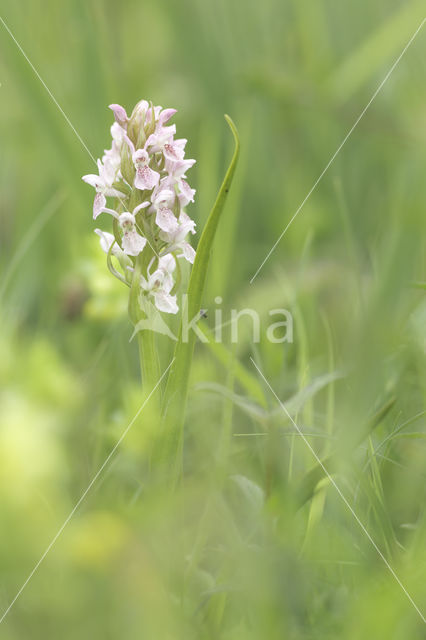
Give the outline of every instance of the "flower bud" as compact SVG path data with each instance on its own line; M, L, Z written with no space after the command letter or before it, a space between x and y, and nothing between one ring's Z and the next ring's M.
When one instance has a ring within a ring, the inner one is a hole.
M131 150L127 144L123 144L121 151L121 172L123 177L127 182L128 184L132 185L133 183L136 171L132 158Z
M135 146L135 148L139 148L145 144L146 138L145 132L146 116L150 106L146 100L140 100L135 107L130 117L127 130L129 138Z

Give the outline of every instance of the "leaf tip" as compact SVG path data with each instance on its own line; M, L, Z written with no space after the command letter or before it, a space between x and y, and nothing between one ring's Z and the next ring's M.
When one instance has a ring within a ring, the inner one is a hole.
M238 131L236 126L232 119L228 114L224 114L224 117L227 123L230 128L234 138L236 149L237 152L239 149L240 144Z

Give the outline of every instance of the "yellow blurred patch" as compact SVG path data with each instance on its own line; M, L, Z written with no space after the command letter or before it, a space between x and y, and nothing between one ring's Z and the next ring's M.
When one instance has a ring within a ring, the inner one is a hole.
M73 562L82 567L102 569L111 560L118 555L130 538L128 527L119 517L108 511L97 511L77 518L71 525L66 536L68 551Z

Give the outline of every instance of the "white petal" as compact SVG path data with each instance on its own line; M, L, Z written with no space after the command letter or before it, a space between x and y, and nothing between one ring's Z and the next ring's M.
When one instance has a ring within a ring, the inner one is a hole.
M174 145L179 148L183 151L184 150L187 143L187 139L183 139L183 138L174 141Z
M105 195L112 197L122 198L127 196L125 194L114 188L105 188L104 191Z
M171 108L167 108L169 109L165 109L159 113L158 122L160 126L164 125L177 111L178 110Z
M118 219L120 226L124 229L126 224L129 224L133 226L135 225L135 218L133 214L129 212L125 212L121 213Z
M165 273L164 275L163 273L163 278L162 289L163 293L169 294L172 289L173 289L175 283L174 282L172 275L169 273Z
M95 174L89 174L82 177L83 181L95 188L103 184L102 183L101 177Z
M175 257L171 254L167 254L159 258L159 269L161 269L169 273L173 272L176 266Z
M194 263L196 253L192 246L188 243L185 242L180 245L181 246L184 258L192 264Z
M183 159L184 153L182 149L173 142L170 142L163 145L163 153L165 158L171 161L176 162Z
M190 202L194 202L194 196L196 192L196 190L191 188L189 184L183 179L181 179L179 183L179 188L181 193L184 197L186 202L184 203L187 204Z
M104 251L107 255L109 251L115 240L114 236L110 233L103 231L99 229L95 229L95 233L99 236L100 240L100 245L103 251ZM113 248L113 253L115 252Z
M117 169L117 164L114 155L105 155L103 159L104 161L99 168L99 174L103 182L106 187L111 187L113 183L116 179Z
M167 294L163 292L155 292L154 294L155 304L158 310L168 313L176 314L179 309L176 302L176 295L172 296Z
M110 168L113 173L113 182L117 179L121 163L121 146L113 139L112 149L105 150L102 160L104 164L109 164ZM114 124L120 129L119 125L115 122Z
M143 202L134 208L133 212L132 212L134 217L140 210L149 206L150 206L151 203L148 201L144 201L146 202Z
M178 228L178 222L176 218L171 210L167 208L158 208L156 216L156 223L161 230L171 233Z
M164 181L162 180L158 187L153 194L152 198L152 202L155 206L159 206L159 203L166 202L164 203L169 203L175 199L175 193L169 188L164 188Z
M122 239L122 247L124 252L128 255L135 256L139 255L145 246L148 241L134 230L133 231L125 232Z
M137 168L137 170L134 182L135 187L142 190L148 189L149 190L153 189L159 182L160 174L157 172L151 169L146 165L142 165Z
M103 207L101 211L101 213L105 212L111 215L117 219L119 219L119 215L115 210L105 207Z
M187 170L191 168L196 162L194 159L186 159L175 162L166 160L166 169L171 176L177 179L181 178L185 176Z
M106 199L104 194L100 192L97 192L94 199L93 208L93 219L96 219L98 216L102 211L105 206L106 202Z
M114 122L110 129L112 139L115 144L121 147L124 138L125 132L123 128L116 122Z
M122 126L125 126L128 120L127 114L125 109L120 105L116 104L112 104L108 106L113 112L117 123Z
M182 229L185 229L185 236L189 231L193 234L195 233L195 229L196 223L183 211L182 211L179 217L179 222Z

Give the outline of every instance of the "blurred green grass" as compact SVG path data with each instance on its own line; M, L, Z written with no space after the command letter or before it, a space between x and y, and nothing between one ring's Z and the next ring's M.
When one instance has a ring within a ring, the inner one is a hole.
M1 15L96 158L107 143L111 101L130 107L142 97L179 109L176 121L180 136L188 138L189 156L198 159L192 178L198 190L193 214L202 229L232 148L222 115L229 112L239 127L243 156L213 253L205 306L213 311L215 296L223 296L225 309L251 307L266 317L269 309L286 306L296 319L293 345L251 344L249 333L226 353L198 345L186 431L186 485L171 499L165 487L148 484L146 453L156 435L154 410L148 406L109 466L2 624L1 637L162 638L423 638L424 624L336 494L326 482L300 511L293 511L298 488L315 462L248 361L252 354L283 401L290 400L335 370L342 376L293 405L296 422L310 434L319 457L339 452L336 480L423 612L425 599L425 338L425 292L410 283L426 281L425 237L425 34L421 32L253 284L248 282L424 16L423 3L378 0L349 3L268 0L107 1L4 0ZM1 306L0 377L1 607L4 611L140 405L137 354L125 312L125 293L109 275L92 229L91 194L80 178L92 170L92 162L3 27L0 27L0 123L2 157L0 227ZM392 395L395 406L359 446L357 440L372 415ZM168 361L171 346L160 340L164 364ZM231 436L240 433L265 433L261 436Z

